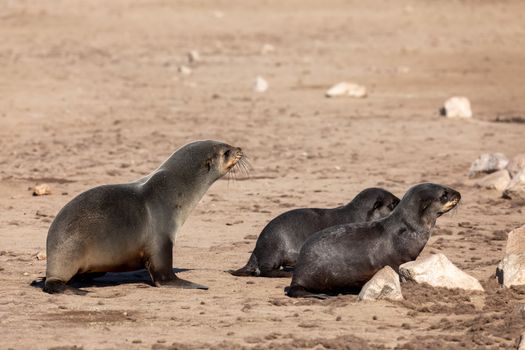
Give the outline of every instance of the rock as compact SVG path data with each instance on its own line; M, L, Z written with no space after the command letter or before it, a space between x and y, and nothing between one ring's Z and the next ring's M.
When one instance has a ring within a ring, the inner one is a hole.
M512 158L509 162L506 169L510 172L510 176L514 178L516 175L525 170L525 154L519 154Z
M520 201L525 201L525 171L521 171L515 176L512 179L507 187L503 192L502 197L508 199Z
M470 290L483 291L483 288L478 280L457 268L444 254L435 254L424 258L402 264L399 269L402 279L414 281L418 283L427 283L433 287L456 288Z
M33 190L33 196L40 196L47 195L51 194L51 189L49 185L47 184L42 184L35 186Z
M257 76L255 82L254 87L254 91L257 92L261 93L267 91L269 87L269 85L267 81L263 78L261 76Z
M506 287L510 287L516 285L525 285L525 254L523 253L521 254L510 254L506 255L503 259L498 265L496 271L496 276L500 284Z
M341 82L331 87L331 88L325 92L325 97L329 97L348 96L358 98L363 98L367 96L367 91L365 86L360 85L352 83L345 82Z
M473 177L477 176L481 174L487 174L495 172L506 168L509 162L507 158L504 154L500 153L486 153L480 155L471 165L469 172L469 177Z
M191 68L190 68L186 66L183 65L178 67L178 72L184 75L190 75L192 72Z
M505 190L509 184L511 180L509 173L506 169L502 169L486 176L482 178L477 181L476 185L482 188L490 189L494 190L501 192Z
M188 53L188 60L190 64L193 64L201 61L201 58L199 52L195 50L193 50Z
M261 49L261 54L267 54L275 52L275 47L273 45L269 44L264 44Z
M509 232L505 252L505 256L501 262L499 263L496 271L496 275L499 283L506 287L509 287L515 285L525 285L525 225L524 225Z
M506 249L505 250L505 254L525 254L525 225L520 227L513 230L509 232L507 239Z
M47 258L47 256L45 252L40 251L40 252L37 253L36 256L35 256L37 260L46 260Z
M471 118L473 114L472 113L470 102L466 97L452 97L445 101L444 105L440 111L441 115L442 115L448 118Z
M398 274L389 266L386 266L380 270L363 286L359 295L359 300L379 300L383 299L396 300L402 300L403 298Z

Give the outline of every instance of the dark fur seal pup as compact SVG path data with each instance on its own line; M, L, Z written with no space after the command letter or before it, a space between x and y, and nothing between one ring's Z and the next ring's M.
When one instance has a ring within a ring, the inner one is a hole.
M460 200L460 193L450 188L430 183L415 185L405 195L399 204L390 215L383 219L367 223L339 225L323 230L306 241L300 252L290 287L287 290L287 295L293 297L327 297L322 293L333 294L351 291L361 287L379 270L387 265L398 271L399 265L416 259L429 239L437 218L455 207Z
M346 223L361 222L375 220L387 216L399 202L398 198L391 193L380 188L370 188L362 191L349 203L341 207L330 209L319 209L307 208L291 210L276 217L265 227L259 236L254 250L251 255L247 264L241 269L229 272L236 276L290 277L292 272L280 268L286 268L294 266L303 243L313 234L328 227Z
M208 289L206 287L180 279L172 271L172 250L176 232L181 227L192 210L212 184L236 166L243 166L243 153L240 148L216 141L198 141L183 146L174 153L156 170L148 176L133 183L100 186L89 190L81 194L68 203L58 214L49 229L47 240L47 269L43 291L56 294L72 287L65 285L73 276L102 275L106 272L130 271L147 268L155 286Z

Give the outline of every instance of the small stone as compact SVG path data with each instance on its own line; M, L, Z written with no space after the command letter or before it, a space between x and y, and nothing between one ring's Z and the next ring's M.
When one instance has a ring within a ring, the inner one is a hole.
M24 272L23 275L25 276L29 276L29 273L28 272Z
M509 172L510 176L514 178L517 174L525 170L525 154L521 154L514 156L509 162L506 168Z
M269 86L268 82L263 78L261 76L257 76L254 84L254 88L253 88L255 92L262 93L268 90Z
M503 198L525 202L525 171L520 171L517 175L513 177L506 189L504 191L502 196Z
M496 271L496 276L499 283L505 287L510 287L516 285L525 285L525 254L523 253L521 254L510 254L506 255L503 259L498 265Z
M471 118L473 114L472 113L470 101L465 97L450 97L444 104L444 105L440 111L441 115L442 115L448 118Z
M190 64L193 64L201 61L201 58L199 53L197 50L193 50L188 53L188 60Z
M190 75L192 72L191 68L190 68L186 66L183 65L178 67L178 72L183 75Z
M40 196L47 195L51 194L51 189L49 185L47 184L38 184L40 185L36 185L33 190L33 196Z
M360 85L353 83L345 82L341 82L331 87L331 88L326 91L325 96L328 97L348 96L358 98L363 98L367 96L367 90L365 86Z
M506 169L502 169L486 176L482 178L477 181L476 185L482 188L488 189L495 190L499 191L500 193L506 189L509 184L511 180L509 173Z
M477 279L460 270L443 254L436 254L403 264L399 268L399 272L403 280L410 280L419 283L427 283L433 287L456 288L470 290L483 291L483 288Z
M403 298L398 274L389 266L386 266L380 270L363 286L359 295L359 300L379 300L383 299L396 300L402 300Z
M509 162L507 158L504 154L500 153L486 153L482 154L472 163L468 173L469 177L474 177L483 174L487 174L495 172L506 168Z
M275 52L275 47L273 45L269 44L264 44L261 49L261 54L263 54L263 55Z
M41 261L42 260L46 260L47 258L47 256L45 252L41 251L36 254L36 259Z

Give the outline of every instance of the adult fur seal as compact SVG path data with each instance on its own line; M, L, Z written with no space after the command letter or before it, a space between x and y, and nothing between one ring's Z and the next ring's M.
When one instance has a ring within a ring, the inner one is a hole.
M399 204L389 216L380 220L366 223L341 225L328 228L313 236L305 242L300 252L290 287L287 290L287 295L293 297L327 297L322 293L333 294L351 291L361 287L379 270L387 265L398 271L399 265L416 259L429 239L437 218L452 209L461 199L460 193L448 187L430 183L413 186L405 195Z
M259 236L254 250L251 255L247 264L241 269L229 272L236 276L290 277L292 272L279 268L293 267L297 259L301 246L311 235L325 228L346 223L361 222L375 220L388 215L399 202L398 198L391 193L381 188L368 188L359 193L351 202L341 207L330 209L305 208L288 211L278 216L268 223Z
M176 232L183 224L190 213L211 185L218 179L226 174L237 165L243 166L243 153L241 149L216 141L196 141L183 146L174 153L156 170L148 176L132 183L101 186L89 190L81 194L68 203L57 215L50 227L47 239L47 267L43 291L56 294L72 287L65 285L74 276L137 270L143 268L147 268L155 286L208 289L206 287L180 279L172 271L172 250Z

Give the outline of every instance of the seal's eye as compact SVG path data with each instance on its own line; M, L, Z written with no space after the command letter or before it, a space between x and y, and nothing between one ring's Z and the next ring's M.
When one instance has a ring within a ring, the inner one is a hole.
M448 193L445 191L441 197L441 199L440 197L441 201L448 201Z
M383 202L380 200L379 200L375 202L373 208L375 210L381 207L382 205L383 207Z
M225 158L229 157L231 152L232 151L229 150L225 151L223 155L224 155Z

